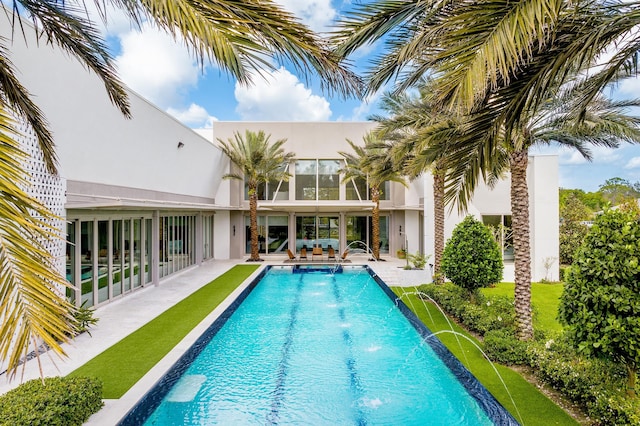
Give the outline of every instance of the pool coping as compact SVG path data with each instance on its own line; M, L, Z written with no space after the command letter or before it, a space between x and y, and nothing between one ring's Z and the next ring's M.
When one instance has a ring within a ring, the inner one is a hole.
M267 272L276 265L267 264L257 269L199 324L133 387L119 400L108 409L104 407L105 415L90 419L120 426L140 425L140 417L148 418L153 410L144 404L144 400L150 400L152 404L154 399L162 398L167 394L157 389L162 383L175 383L178 379L174 376L180 374L189 367L190 361L200 353L202 348L195 350L189 350L197 345L204 346L210 341ZM429 345L493 423L499 425L518 425L518 422L486 388L449 350L429 329L389 287L373 268L366 265L350 265L350 267L363 266L381 289L399 309L422 338L425 343ZM109 418L105 412L110 412Z

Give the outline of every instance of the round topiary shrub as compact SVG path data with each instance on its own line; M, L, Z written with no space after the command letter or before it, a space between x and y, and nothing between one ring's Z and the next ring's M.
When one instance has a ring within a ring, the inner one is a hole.
M464 288L471 292L498 282L502 280L503 266L501 251L488 228L471 216L467 216L462 222L457 225L453 232L452 237L448 240L443 253L441 266L445 276L455 284Z

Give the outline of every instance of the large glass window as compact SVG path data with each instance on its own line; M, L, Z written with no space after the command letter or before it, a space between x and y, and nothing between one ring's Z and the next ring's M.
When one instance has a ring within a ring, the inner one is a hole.
M356 178L346 183L346 200L368 200L368 192L366 180L362 178Z
M296 253L303 247L310 249L316 246L321 246L326 251L329 245L336 250L340 249L339 230L339 217L335 216L298 216L296 219Z
M372 229L370 216L348 216L346 219L346 227L347 245L350 246L350 250L357 251L361 250L366 251L373 250L372 243ZM379 218L379 249L381 253L389 253L389 217L382 214ZM367 246L365 247L361 244L363 243Z
M266 216L260 215L257 217L258 227L258 231L259 253L285 253L288 247L288 216ZM245 232L246 243L245 252L250 253L251 249L250 242L251 244L250 218L245 215L245 224L246 234Z
M160 245L159 249L160 257L160 275L161 277L171 274L194 264L195 260L194 236L195 234L195 216L188 216L178 215L176 216L162 216L160 219Z
M109 238L108 227L108 221L98 221L98 232L97 236L98 242L98 258L97 273L98 287L97 285L98 293L98 302L101 303L109 299L109 283L108 242Z
M76 251L75 253L76 241L75 222L72 221L67 223L67 233L66 256L66 280L75 285L76 279L76 272L75 268L76 262ZM67 296L72 303L75 303L76 291L72 288L67 288L66 292Z
M81 302L84 306L89 307L94 305L93 298L93 277L94 273L93 266L93 241L94 237L93 226L93 221L81 221L81 275L80 279L81 291Z
M356 178L346 184L346 200L368 200L371 198L369 188L366 181L361 178ZM380 186L380 200L390 200L390 192L391 182L387 181Z
M296 200L316 200L316 184L317 162L316 160L298 160L296 164L295 170Z
M145 278L144 280L145 284L152 282L152 276L151 265L154 263L151 261L152 245L152 235L153 237L152 219L145 219L145 233L144 268L144 274Z
M113 255L112 284L112 295L115 296L122 294L123 290L123 284L122 275L124 260L123 253L123 231L122 220L114 220L112 223L112 233Z
M318 200L338 200L339 196L340 176L339 178L340 160L318 160Z
M203 234L203 260L209 259L213 257L213 239L214 219L213 215L206 216L206 215L202 217L203 226L202 230Z
M271 181L267 183L262 183L258 185L257 192L258 200L289 200L289 185L288 181ZM248 182L245 176L244 185L244 199L249 201L248 186ZM288 168L288 164L281 165L281 170L284 171Z
M483 223L488 226L498 243L502 248L503 256L503 260L508 261L513 261L515 257L514 256L513 242L512 219L511 215L483 215L482 218Z

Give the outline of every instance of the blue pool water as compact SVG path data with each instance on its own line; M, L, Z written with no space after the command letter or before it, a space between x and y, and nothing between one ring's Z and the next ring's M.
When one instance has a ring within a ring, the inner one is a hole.
M244 425L281 424L332 425L468 425L517 424L514 420L433 337L425 340L429 330L417 327L415 317L407 319L407 307L390 296L390 291L364 267L345 268L340 274L310 270L304 273L287 268L269 268L258 284L250 287L244 300L228 312L139 404L120 424L171 425Z

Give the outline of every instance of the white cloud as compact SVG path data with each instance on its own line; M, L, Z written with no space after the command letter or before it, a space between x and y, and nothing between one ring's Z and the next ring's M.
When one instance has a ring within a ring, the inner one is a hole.
M199 126L206 128L211 128L214 121L218 121L216 117L210 116L204 107L193 103L186 109L182 110L170 107L165 111L186 125L194 127Z
M173 40L171 36L147 24L143 24L142 31L131 31L120 36L121 40L122 54L115 59L119 75L124 82L134 90L162 108L177 103L186 90L196 85L200 71L198 64L193 60L185 46Z
M326 31L333 22L337 15L337 11L333 7L330 0L276 0L276 2L283 6L287 10L300 18L303 23L316 32Z
M627 163L624 168L627 169L633 169L640 168L640 157L632 157Z
M578 151L565 147L561 147L558 152L559 156L559 165L571 165L592 163L597 164L608 164L616 162L621 158L617 149L596 146L590 148L592 159L592 161L589 161L582 156Z
M364 99L359 105L352 110L352 116L347 120L352 121L365 121L371 113L372 109L374 108L384 92L384 88L380 90ZM344 119L343 117L340 118Z
M314 94L301 83L296 76L281 67L278 71L262 71L262 78L257 76L253 84L249 86L235 85L235 97L238 102L236 110L243 120L266 121L327 121L331 115L330 104L325 98Z

